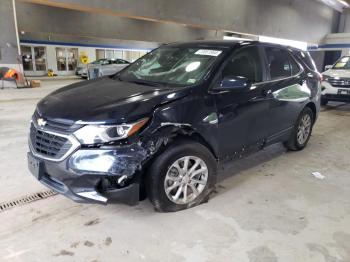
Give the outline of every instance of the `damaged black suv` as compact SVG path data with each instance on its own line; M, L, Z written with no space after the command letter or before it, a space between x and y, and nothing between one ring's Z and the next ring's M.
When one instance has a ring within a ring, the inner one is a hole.
M78 202L108 203L119 202L134 204L138 202L141 195L147 196L158 211L176 211L196 205L206 200L217 179L217 165L224 160L236 159L274 143L283 142L289 150L302 150L307 144L320 108L320 77L308 53L300 50L260 42L202 41L163 45L139 59L114 76L73 84L55 91L40 101L32 118L30 130L28 161L31 172L38 180L50 188Z

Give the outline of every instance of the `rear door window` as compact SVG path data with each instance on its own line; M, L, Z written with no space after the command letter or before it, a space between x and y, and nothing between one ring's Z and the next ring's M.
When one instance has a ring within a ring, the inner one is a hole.
M299 73L300 71L300 67L286 50L280 48L270 47L265 47L268 64L268 68L270 73L271 80L276 80L285 78L290 77Z

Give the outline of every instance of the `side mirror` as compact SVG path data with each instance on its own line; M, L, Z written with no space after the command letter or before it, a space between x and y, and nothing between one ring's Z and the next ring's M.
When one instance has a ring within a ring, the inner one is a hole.
M239 76L226 76L216 88L215 86L215 90L223 91L240 90L248 89L251 87L251 83L250 82L247 78Z
M333 65L326 65L325 67L325 71L326 70L332 69Z

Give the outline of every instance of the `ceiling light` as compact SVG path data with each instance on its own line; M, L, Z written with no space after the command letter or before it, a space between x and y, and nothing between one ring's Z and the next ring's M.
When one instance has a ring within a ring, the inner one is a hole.
M263 36L259 36L259 41L262 42L273 43L282 45L287 46L293 47L306 51L308 46L307 42L298 41L286 39L278 38Z

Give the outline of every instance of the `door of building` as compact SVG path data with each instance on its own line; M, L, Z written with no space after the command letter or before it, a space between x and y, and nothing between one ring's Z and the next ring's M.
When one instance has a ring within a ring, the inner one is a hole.
M60 75L72 75L74 74L77 67L78 59L78 48L64 48L58 47L60 48L56 48L56 55L57 69L57 73Z
M47 69L46 48L43 46L21 46L21 51L23 67L25 74L29 76L31 75L36 76L44 75L47 73Z

